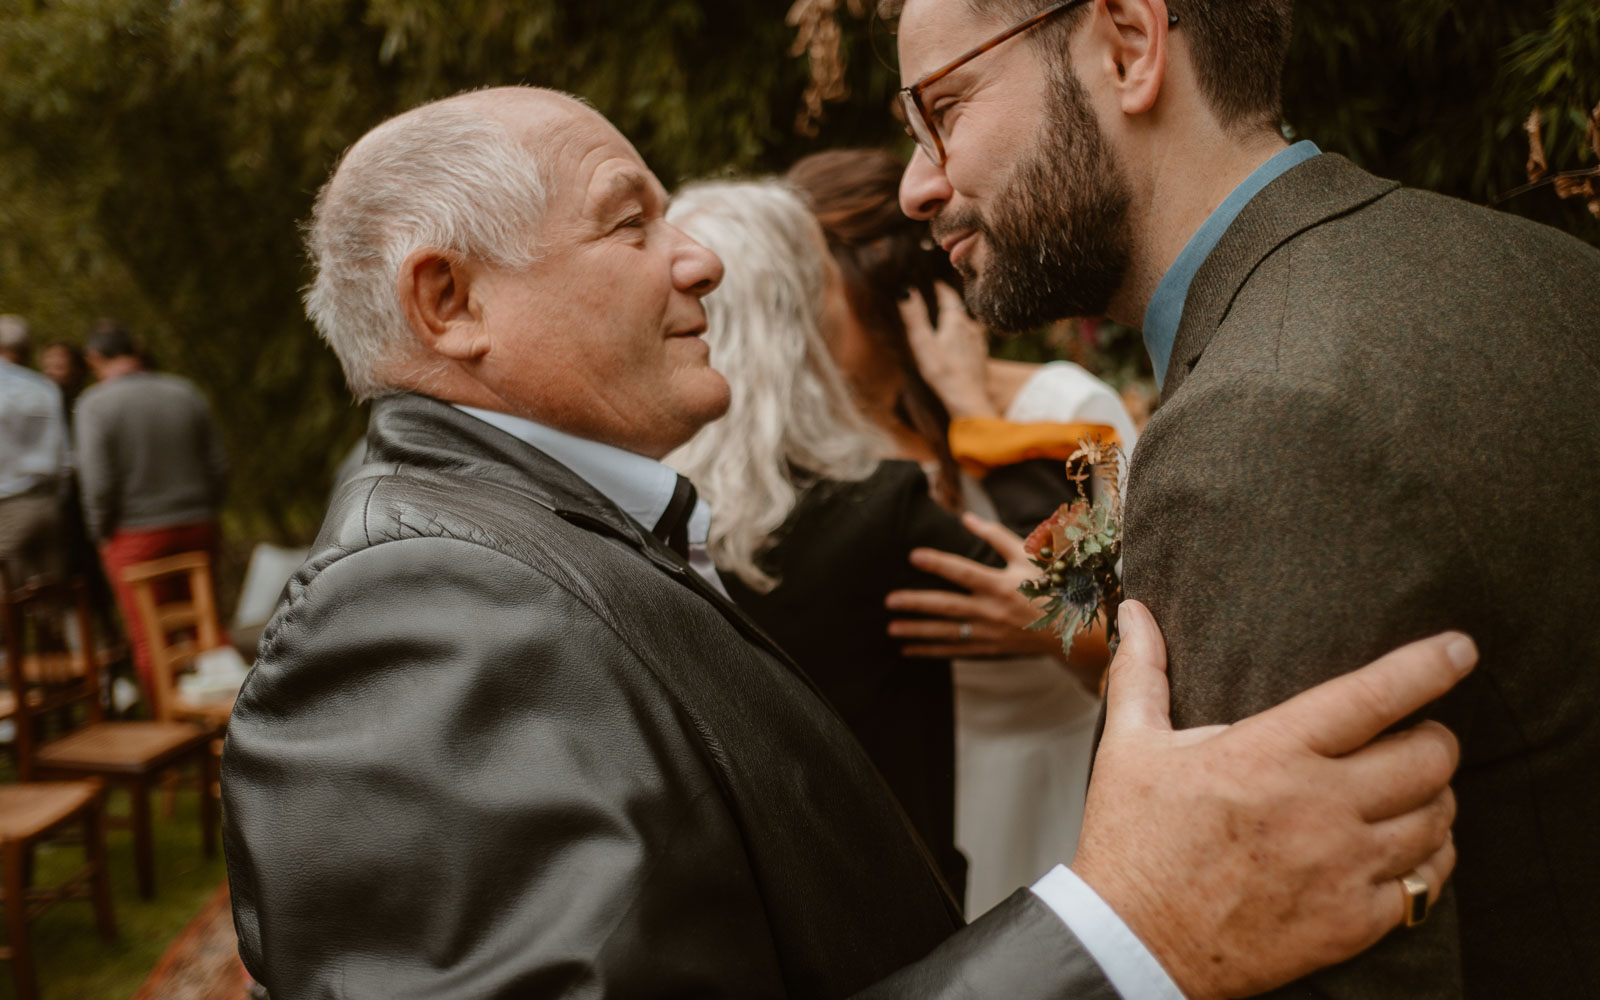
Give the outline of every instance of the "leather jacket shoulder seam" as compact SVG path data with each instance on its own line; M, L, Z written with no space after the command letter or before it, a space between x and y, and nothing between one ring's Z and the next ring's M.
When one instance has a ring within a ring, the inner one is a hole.
M371 517L371 505L379 485L385 477L379 476L374 478L368 490L367 496L363 502L362 517L362 524L363 536L368 546L375 544L370 531Z

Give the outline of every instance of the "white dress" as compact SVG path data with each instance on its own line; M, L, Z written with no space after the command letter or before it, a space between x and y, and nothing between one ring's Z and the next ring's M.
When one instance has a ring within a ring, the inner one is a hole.
M970 863L965 906L969 915L980 914L1073 856L1081 824L1099 698L1082 687L1053 657L953 660L956 730L956 798L955 841ZM1011 422L1094 422L1115 426L1129 454L1138 436L1117 394L1077 364L1057 362L1042 366L1022 388L1004 416ZM991 518L995 511L977 481L967 479L963 487L969 509Z

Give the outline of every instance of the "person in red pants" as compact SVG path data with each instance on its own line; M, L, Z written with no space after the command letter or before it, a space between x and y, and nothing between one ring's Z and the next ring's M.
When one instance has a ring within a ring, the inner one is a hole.
M102 559L122 612L134 660L147 700L152 693L148 636L144 634L130 590L120 579L125 566L186 551L202 550L214 555L218 539L216 519L226 480L227 459L206 401L194 384L177 376L147 370L130 333L118 325L103 322L85 339L86 357L98 380L78 401L73 429L86 526L99 545Z

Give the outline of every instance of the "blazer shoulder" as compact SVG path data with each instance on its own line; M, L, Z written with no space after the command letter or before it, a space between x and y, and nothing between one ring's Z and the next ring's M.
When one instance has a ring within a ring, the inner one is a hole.
M1473 386L1488 394L1513 373L1503 364L1485 364L1489 358L1518 359L1509 369L1595 369L1597 351L1591 331L1600 326L1600 251L1557 229L1434 193L1401 188L1297 234L1274 250L1243 284L1193 370L1231 378L1242 370L1300 382L1325 381L1372 400L1401 392L1422 392L1434 400Z

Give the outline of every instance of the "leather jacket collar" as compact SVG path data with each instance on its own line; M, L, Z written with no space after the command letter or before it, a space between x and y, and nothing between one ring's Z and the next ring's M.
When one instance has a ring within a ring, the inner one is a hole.
M526 498L576 526L623 541L672 578L712 603L741 633L815 686L772 638L712 586L680 556L570 469L531 445L440 400L416 393L401 393L375 400L368 432L366 466L351 483L376 475L390 474L403 467L449 477L460 477L493 484Z

